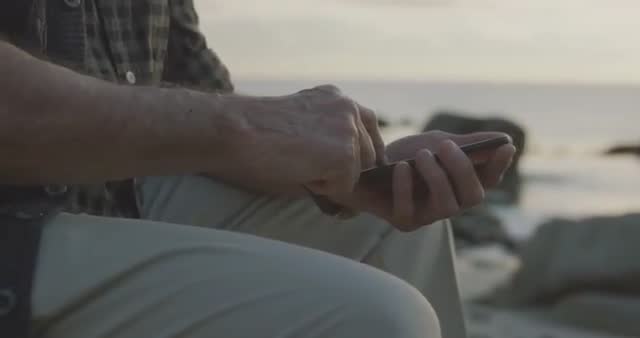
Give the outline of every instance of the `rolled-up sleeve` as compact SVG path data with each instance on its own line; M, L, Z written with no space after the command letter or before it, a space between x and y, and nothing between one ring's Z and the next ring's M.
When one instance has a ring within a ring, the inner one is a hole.
M163 76L165 82L192 87L207 91L231 92L234 88L227 68L221 61L217 54L208 48L206 40L199 28L199 20L193 0L169 0L170 6L170 21L169 40L167 54L167 60Z

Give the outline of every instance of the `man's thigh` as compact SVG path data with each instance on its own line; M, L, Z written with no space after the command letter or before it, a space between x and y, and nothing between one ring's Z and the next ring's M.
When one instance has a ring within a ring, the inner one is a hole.
M90 338L94 337L127 338L162 337L170 338L253 337L440 337L437 319L429 305L417 291L398 279L372 268L326 253L244 234L146 221L117 219L61 214L45 226L36 270L32 300L35 332L37 337L56 338Z
M150 177L140 180L139 189L141 196L141 218L157 221L208 227L214 226L220 229L256 235L322 250L361 261L378 245L382 238L393 230L389 224L369 215L363 215L346 221L325 215L309 199L292 199L278 198L268 195L255 193L202 176L172 176L168 177Z
M142 199L142 218L160 221L201 226L216 226L221 229L252 234L321 250L370 264L405 280L422 292L429 300L440 316L444 337L464 337L465 331L454 264L453 244L448 222L440 222L412 233L401 233L381 219L365 214L345 221L323 215L310 199L289 200L250 192L203 176L171 176L167 177L148 177L140 181L139 187Z

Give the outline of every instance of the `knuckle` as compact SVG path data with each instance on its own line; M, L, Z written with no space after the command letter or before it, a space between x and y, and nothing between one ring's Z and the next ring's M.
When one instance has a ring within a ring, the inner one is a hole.
M439 140L437 147L439 155L439 156L446 157L450 157L452 153L451 149L449 145L449 139L444 139L440 141Z
M339 119L341 122L346 123L353 124L354 118L356 118L358 113L357 108L352 100L346 97L340 97L336 98L331 100L333 100L330 104L329 108L329 112Z
M359 132L357 126L354 122L352 117L346 114L341 111L334 111L336 110L328 112L331 116L329 120L327 121L330 125L332 130L336 137L338 137L338 142L342 144L347 142L351 143L355 137L359 137Z
M425 155L423 151L421 151L415 154L416 164L416 168L421 177L427 181L430 181L433 174L434 161L430 157L430 155Z
M359 136L359 131L356 125L349 119L344 119L339 125L339 131L343 137L347 138L349 143L351 143L351 148L353 148L354 147L353 142L354 139Z
M346 115L351 116L355 116L358 114L359 110L357 105L355 101L349 97L343 96L338 99L338 102L343 109L342 110L345 114Z
M361 117L362 120L368 123L378 123L378 120L375 111L371 109L365 107L359 106L361 107L358 107Z
M336 86L332 84L326 84L315 87L313 88L318 91L327 93L335 95L342 95L342 93L340 89Z

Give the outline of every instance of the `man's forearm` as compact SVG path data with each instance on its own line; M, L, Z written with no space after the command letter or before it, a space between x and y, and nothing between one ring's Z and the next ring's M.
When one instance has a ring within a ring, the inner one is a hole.
M187 173L205 171L220 171L217 167L232 159L246 136L244 116L228 110L228 97L211 95L183 89L166 89L143 87L121 86L78 74L64 68L34 58L7 43L0 41L0 138L0 157L4 158L0 170L0 183L83 183L136 176Z

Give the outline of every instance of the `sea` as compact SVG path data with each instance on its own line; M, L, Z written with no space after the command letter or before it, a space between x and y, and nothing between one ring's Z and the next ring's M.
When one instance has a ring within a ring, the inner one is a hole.
M465 83L459 82L377 81L333 81L345 93L364 105L375 109L380 116L390 121L391 126L384 131L385 140L389 141L420 131L434 113L445 110L473 117L503 117L521 125L527 133L527 143L520 167L523 179L520 201L513 205L491 206L513 237L521 239L529 237L541 223L553 218L581 219L586 217L618 215L640 211L640 157L628 156L606 156L602 153L612 146L620 144L640 144L640 86L611 85ZM236 80L237 92L255 95L284 95L325 83L302 80L242 80Z

